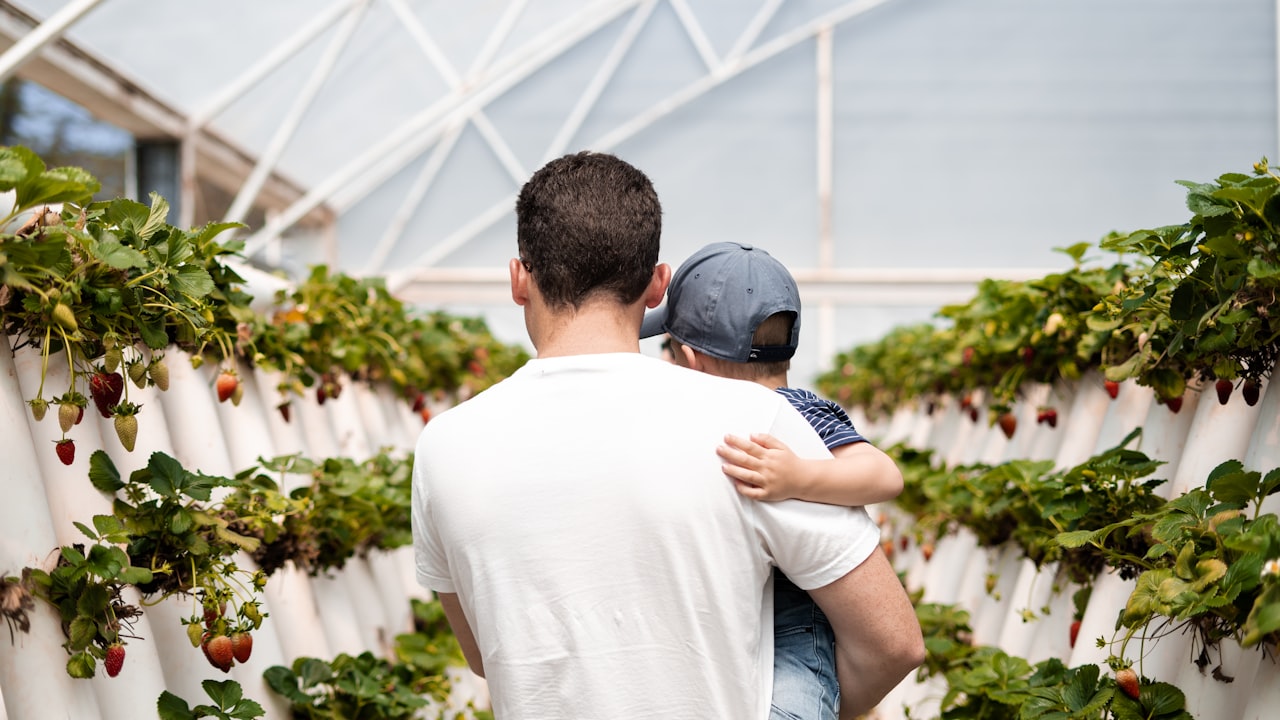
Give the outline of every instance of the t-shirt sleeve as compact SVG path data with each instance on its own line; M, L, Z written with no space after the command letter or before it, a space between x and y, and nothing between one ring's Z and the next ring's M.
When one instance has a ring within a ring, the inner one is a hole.
M423 450L425 443L420 438L413 467L411 491L411 523L414 549L416 577L419 583L432 591L450 593L456 592L443 545L431 519L431 498L425 476L429 464Z
M786 500L778 502L754 502L757 528L766 551L774 563L799 587L806 590L822 587L842 577L865 561L880 543L880 531L862 507L853 508L798 500ZM784 442L799 456L809 458L831 457L823 441L799 412L785 402L780 402L776 419L770 433Z

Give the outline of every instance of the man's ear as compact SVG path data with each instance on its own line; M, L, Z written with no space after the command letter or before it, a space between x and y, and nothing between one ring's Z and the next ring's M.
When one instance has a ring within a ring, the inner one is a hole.
M645 294L646 307L652 309L661 304L671 279L672 273L671 267L665 263L661 263L654 267L653 275Z
M518 258L512 258L509 262L509 268L511 291L512 298L516 305L525 306L529 301L529 288L530 276L523 264Z

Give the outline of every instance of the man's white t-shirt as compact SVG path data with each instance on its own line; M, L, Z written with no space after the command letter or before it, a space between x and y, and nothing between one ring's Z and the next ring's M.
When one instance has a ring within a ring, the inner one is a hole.
M784 398L754 383L712 377L633 352L535 359L501 383L431 420L418 439L413 481L413 524L417 578L428 589L457 594L478 642L497 720L766 719L769 709L772 668L771 594L764 592L774 564L805 590L828 585L858 566L879 544L879 531L862 509L793 501L763 503L741 498L723 471L715 450L727 433L769 432L804 457L829 457L821 439Z

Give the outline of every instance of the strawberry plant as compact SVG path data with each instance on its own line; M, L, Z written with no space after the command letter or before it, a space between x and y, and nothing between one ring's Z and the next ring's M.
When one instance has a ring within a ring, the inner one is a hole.
M114 516L99 515L93 518L94 529L77 522L77 527L93 544L87 548L82 544L61 547L56 565L50 572L30 567L27 572L34 594L51 604L58 611L66 641L63 646L70 656L66 666L69 675L78 678L94 677L98 660L104 661L109 675L114 676L120 671L123 660L123 641L131 637L132 620L142 613L139 608L124 601L122 591L125 586L152 581L152 573L147 568L134 566L129 555L118 546L127 540L128 534L122 523Z
M277 490L279 485L264 475L233 493L225 502L232 508L245 508L262 498L280 518L279 527L247 529L250 534L260 533L262 544L251 553L266 573L270 573L288 561L313 574L341 567L352 556L365 554L374 549L393 549L411 543L410 515L411 501L411 458L394 458L384 451L360 463L345 458L332 458L317 462L293 455L261 461L262 469L280 474L282 483L286 475L305 475L310 481L294 490L284 499Z
M1211 183L1180 182L1188 189L1187 205L1193 217L1183 224L1113 235L1102 241L1103 248L1137 254L1149 263L1139 281L1104 299L1090 320L1090 328L1113 333L1109 379L1118 380L1134 377L1141 384L1150 385L1164 401L1179 397L1188 382L1206 385L1218 380L1254 388L1271 373L1280 354L1280 322L1270 317L1280 289L1280 237L1275 229L1280 218L1280 180L1265 159L1254 165L1253 174L1227 173Z
M898 506L915 516L914 531L920 543L934 541L958 525L974 533L982 547L996 547L1012 540L1037 567L1054 562L1071 581L1086 585L1115 557L1082 543L1066 544L1065 539L1090 536L1093 532L1141 513L1155 510L1165 502L1153 492L1164 480L1144 479L1162 464L1128 447L1139 435L1137 430L1117 445L1074 467L1055 471L1052 461L1013 460L994 465L976 464L952 468L934 468L929 455L897 446L888 450L904 473L904 490L897 500ZM1126 547L1140 554L1146 550L1139 539L1128 538ZM1120 562L1121 574L1134 577L1137 567Z
M64 408L85 408L84 391L102 417L114 417L116 405L129 399L123 372L141 386L149 375L158 388L167 386L167 372L160 351L172 344L194 352L217 346L225 356L233 352L229 335L219 320L233 303L246 312L248 297L233 286L244 281L220 263L220 258L235 251L218 243L216 237L230 225L211 225L188 233L166 224L169 207L163 199L153 194L150 207L131 200L91 201L98 182L77 168L47 169L31 151L20 147L0 147L0 191L12 190L18 200L0 227L9 227L14 218L27 213L30 219L16 231L0 230L0 327L22 347L30 346L42 353L41 381L34 397L27 400L38 421L51 401ZM59 395L45 397L49 357L64 351L70 385ZM59 417L64 434L72 431L65 417Z
M200 684L214 704L201 704L191 707L187 701L166 690L161 695L157 703L157 710L160 720L193 720L207 717L222 720L252 720L263 717L266 711L255 701L244 697L242 687L234 680L219 681L205 680Z
M267 669L264 676L272 690L292 702L294 718L408 718L431 717L442 719L469 716L479 719L492 717L489 713L469 710L469 715L448 712L440 708L451 689L444 670L450 667L465 667L465 660L438 601L423 602L416 599L412 601L415 631L396 636L393 660L378 658L367 652L355 657L343 653L330 662L312 658L297 658L290 667L276 666Z
M1141 682L1132 669L1119 670L1114 677L1102 677L1100 666L1091 664L1070 668L1056 658L1034 664L994 647L973 645L967 612L950 605L918 602L918 595L913 598L925 640L926 660L917 673L918 680L941 676L947 686L938 707L940 719L980 718L984 720L1074 718L1085 720L1129 719L1190 720L1192 716L1185 710L1185 695L1175 686L1157 682Z
M1196 644L1196 662L1202 669L1209 664L1211 651L1224 639L1231 638L1246 646L1261 646L1274 650L1280 638L1280 597L1273 574L1280 568L1280 522L1274 514L1258 514L1260 501L1280 489L1280 467L1266 474L1245 470L1238 460L1221 463L1210 475L1203 488L1197 488L1151 512L1139 513L1094 531L1064 534L1059 540L1066 547L1092 544L1112 562L1142 569L1117 626L1125 629L1118 656L1123 657L1128 640L1154 623L1192 631ZM1128 541L1140 537L1137 549Z
M265 671L264 676L270 688L293 704L293 717L314 720L324 718L382 718L386 720L408 720L415 717L434 700L441 703L447 695L447 682L441 677L416 677L407 665L393 663L366 652L356 656L340 654L330 662L304 657L295 659L290 667L274 666Z

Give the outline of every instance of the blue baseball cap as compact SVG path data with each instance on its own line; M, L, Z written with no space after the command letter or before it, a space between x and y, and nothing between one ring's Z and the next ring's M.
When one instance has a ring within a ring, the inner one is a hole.
M720 242L707 245L688 258L672 276L665 305L645 314L639 337L646 338L666 333L682 343L713 357L734 362L773 362L791 359L798 346L801 304L796 283L788 270L763 249L736 242ZM752 335L765 319L778 312L790 312L795 316L788 345L752 346Z

